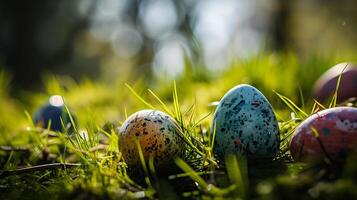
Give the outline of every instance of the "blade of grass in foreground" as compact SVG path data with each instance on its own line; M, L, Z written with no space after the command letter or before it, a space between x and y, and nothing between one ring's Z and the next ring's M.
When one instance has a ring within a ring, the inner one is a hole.
M210 138L211 138L210 148L213 149L215 140L216 130L216 123L214 123L212 135Z
M338 95L338 91L340 86L340 84L342 77L343 72L345 71L348 66L348 63L347 63L342 70L339 75L335 91L331 101L329 107L330 108L336 107Z
M207 190L208 186L208 184L204 181L205 180L196 173L188 164L181 159L179 158L178 157L175 161L178 166L186 173L190 176L190 178L196 182L202 189Z
M148 187L147 192L144 193L148 195L148 197L149 197L155 193L155 191L150 180L149 175L148 167L147 167L143 152L139 141L138 138L135 142L138 149L139 156L142 166L143 169L145 174L146 174L145 179L145 181Z
M24 112L26 116L26 117L28 120L32 129L35 130L35 126L33 122L32 118L28 111L25 110Z
M231 154L226 157L226 167L228 175L228 176L232 184L236 185L237 189L237 193L236 195L241 197L244 198L246 197L246 193L247 181L248 180L247 175L247 165L246 161L242 159L238 160L236 156Z
M124 109L125 119L129 118L128 117L128 115L126 107Z
M173 116L173 113L171 111L161 99L155 94L152 90L148 89L149 93L153 96L154 96L155 99L161 104L165 111L166 112L170 115Z
M44 148L45 145L43 143L40 136L37 133L35 124L34 124L32 119L30 115L26 110L25 113L25 114L30 124L31 128L31 131L30 129L32 140L33 138L36 142L36 146L40 149Z
M196 182L201 190L203 190L203 192L207 193L213 196L225 196L229 194L236 189L236 185L232 185L226 188L222 189L215 186L211 184L207 184L203 178L186 163L186 162L179 158L176 158L175 162L191 179Z
M312 109L311 114L314 113L315 113L315 109L317 113L318 110L318 107L317 106L321 107L322 109L326 109L326 107L321 104L321 103L314 99L314 105Z
M136 97L143 103L151 109L155 109L156 108L142 98L139 94L135 92L135 91L132 87L125 83L125 85L135 96Z
M300 108L291 100L285 96L275 91L274 91L278 96L290 109L297 114L301 113L303 116L304 117L308 117L308 114L307 114Z
M298 87L299 91L300 100L302 104L302 108L306 107L305 106L305 101L302 89L300 86Z
M175 117L178 122L179 122L182 129L183 131L184 129L184 123L182 115L179 104L177 89L176 84L176 83L175 79L173 85L174 83L173 96L173 101L175 113Z

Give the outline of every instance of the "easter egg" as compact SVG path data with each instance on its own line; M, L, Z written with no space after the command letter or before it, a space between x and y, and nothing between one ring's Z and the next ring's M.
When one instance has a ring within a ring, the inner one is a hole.
M154 160L154 164L158 166L164 166L171 163L175 157L181 156L184 151L184 142L180 135L178 125L172 117L160 111L154 110L142 110L131 115L122 125L118 131L119 141L119 149L122 153L124 159L128 165L141 166L141 165L137 143L139 143L145 160L148 162L151 156Z
M357 97L357 66L353 64L349 63L340 63L331 68L322 75L316 82L314 88L314 98L320 102L324 103L329 100L329 99L335 92L339 77L343 70L341 77L340 85L338 89L337 98L337 102L342 102L352 97ZM344 67L346 69L343 71Z
M63 126L61 120L62 118L63 123L67 129L68 129L72 128L72 124L70 118L70 117L65 108L63 100L61 96L57 95L54 95L49 98L49 102L38 110L35 115L34 118L34 123L38 126L47 129L50 124L50 130L55 131L64 131ZM74 118L76 117L72 116L74 120Z
M254 158L273 158L276 154L279 148L280 140L278 123L271 105L262 93L258 90L250 85L243 84L235 87L228 91L223 97L217 107L214 116L213 122L210 129L215 132L215 140L214 151L218 156L219 158L223 158L228 154L234 154L240 156L245 155Z
M320 160L326 156L335 160L341 159L351 150L357 148L357 108L349 107L336 107L334 108L328 109L315 113L302 122L296 129L292 136L290 143L290 152L295 161L316 161Z

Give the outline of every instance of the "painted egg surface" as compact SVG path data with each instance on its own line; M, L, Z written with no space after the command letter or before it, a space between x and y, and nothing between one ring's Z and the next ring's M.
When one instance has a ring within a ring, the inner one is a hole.
M278 123L275 116L272 108L270 104L263 94L259 90L249 85L243 84L235 87L228 91L221 100L215 112L211 130L216 131L214 151L220 158L224 158L226 154L246 155L255 158L273 158L276 154L279 148L280 140Z
M356 149L357 141L357 108L347 107L337 107L335 108L327 109L316 113L306 119L297 127L290 142L290 151L295 161L315 161L320 160L327 154L328 157L332 159L338 159L343 157L349 150ZM318 133L319 140L315 137Z
M136 140L138 140L142 150L145 160L148 161L151 155L153 157L155 165L161 166L172 163L173 159L178 156L181 156L184 150L184 142L180 135L177 124L176 124L175 120L168 115L160 111L152 110L142 110L131 115L123 124L119 130L119 149L122 153L125 160L128 165L134 165L141 166Z
M71 129L72 125L69 114L67 112L64 106L63 100L61 96L55 95L50 97L49 102L49 103L40 108L36 113L34 117L34 123L38 126L42 127L43 128L47 128L50 123L50 130L57 131L64 131L63 127L62 122L63 122L66 127L66 128ZM72 116L74 120L75 120L75 116Z
M357 97L357 65L349 63L341 63L336 65L324 73L316 82L314 88L314 98L320 102L325 102L334 94L337 85L338 79L341 73L343 71L338 92L337 102L342 102L352 97ZM343 70L346 67L344 71Z

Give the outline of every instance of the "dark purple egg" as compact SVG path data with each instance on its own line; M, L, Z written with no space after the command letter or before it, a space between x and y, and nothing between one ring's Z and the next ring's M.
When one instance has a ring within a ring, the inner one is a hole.
M296 129L290 142L290 152L295 161L318 161L325 157L335 160L343 159L348 152L357 149L357 108L349 107L337 107L335 108L327 109L316 113L304 120Z
M329 99L335 92L339 76L344 68L345 66L346 68L342 74L341 80L338 92L337 102L342 102L352 97L357 97L357 65L350 63L341 63L334 66L324 73L316 82L314 88L314 98L320 102L324 103L328 101Z

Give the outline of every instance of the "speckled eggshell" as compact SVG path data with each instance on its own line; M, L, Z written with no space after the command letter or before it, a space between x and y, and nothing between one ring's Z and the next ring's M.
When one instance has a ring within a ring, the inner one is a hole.
M254 158L273 158L276 154L279 148L280 141L278 124L271 105L262 93L258 90L250 85L243 84L235 87L228 91L221 100L215 112L213 122L211 128L212 131L216 130L216 135L215 140L214 151L222 160L227 154L244 155Z
M325 156L324 149L329 158L336 160L343 157L349 150L356 149L357 141L357 108L347 107L337 107L335 108L327 109L316 113L304 120L296 129L290 142L290 151L295 161L315 161L320 160ZM319 136L319 141L314 134L314 128Z
M154 159L154 165L161 166L172 163L173 159L178 156L181 156L184 150L184 142L179 133L175 120L168 115L160 111L152 110L142 110L133 114L126 120L118 131L119 139L119 149L122 153L125 160L128 165L141 166L136 140L138 140L141 146L145 160L148 161L151 155Z
M315 99L323 103L329 100L329 99L335 92L339 76L344 68L346 67L345 71L343 71L337 97L337 102L342 102L352 97L357 97L357 65L350 63L341 63L334 66L325 72L315 83L314 88L313 94Z

